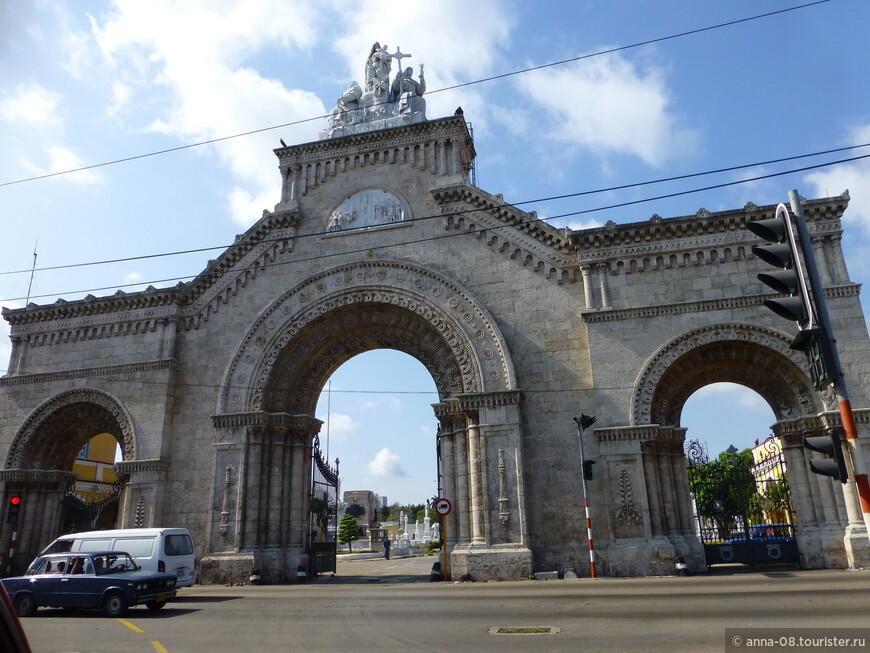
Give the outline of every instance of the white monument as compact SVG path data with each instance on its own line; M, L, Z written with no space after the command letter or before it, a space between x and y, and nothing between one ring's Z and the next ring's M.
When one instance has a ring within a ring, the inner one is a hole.
M350 82L347 90L336 101L336 107L330 112L326 129L320 135L321 140L426 121L424 95L426 87L422 63L420 67L418 80L413 79L413 67L402 68L402 60L413 55L402 53L398 46L395 53L389 53L387 45L381 46L377 41L372 47L365 66L365 91L357 81ZM391 81L390 76L393 59L397 60L397 72Z

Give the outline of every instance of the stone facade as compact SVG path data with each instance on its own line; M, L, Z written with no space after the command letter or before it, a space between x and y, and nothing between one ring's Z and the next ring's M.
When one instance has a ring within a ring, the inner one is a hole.
M512 580L542 569L589 574L575 415L597 414L597 424L585 432L585 454L598 462L590 487L599 573L611 575L670 574L680 556L696 571L704 565L688 492L680 412L691 393L710 382L733 381L755 389L773 408L793 482L801 553L806 566L854 567L868 563L867 535L852 483L843 487L809 473L800 438L840 422L833 397L814 392L801 354L790 350L790 326L759 306L763 293L746 222L771 217L776 207L747 205L741 209L576 231L556 229L469 183L475 148L463 117L459 115L335 137L276 150L281 178L280 201L192 282L168 288L3 311L14 342L9 374L0 380L0 482L25 496L15 567L19 569L58 532L60 499L71 481L71 462L85 441L98 432L114 433L124 452L117 471L125 482L118 526L184 526L194 533L204 582L246 580L252 566L269 582L294 581L298 565L308 564L308 498L317 399L332 371L354 355L376 348L398 349L417 358L431 373L441 398L433 409L441 427L445 496L454 503L449 539L453 576ZM860 433L868 433L870 348L856 285L849 280L840 246L848 194L805 204ZM3 523L0 541L9 541L11 526Z

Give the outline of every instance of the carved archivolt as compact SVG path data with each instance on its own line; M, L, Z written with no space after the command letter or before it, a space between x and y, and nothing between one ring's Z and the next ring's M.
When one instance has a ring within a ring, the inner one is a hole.
M686 399L697 389L711 383L727 381L736 382L756 390L770 405L779 420L813 414L818 411L816 395L804 370L805 364L803 354L789 348L792 338L778 331L757 325L737 324L718 324L691 331L664 345L647 362L636 380L632 409L632 424L679 424L679 414Z
M261 314L247 334L228 371L217 413L233 413L264 410L303 411L332 371L354 355L378 347L399 349L417 358L431 371L442 397L456 394L516 390L515 374L506 345L489 312L454 283L430 271L405 263L378 260L342 266L316 275L284 294Z
M121 444L125 461L136 459L135 432L132 418L117 399L104 391L93 389L79 389L61 393L40 405L27 419L17 433L10 448L6 463L7 468L63 469L70 467L78 450L88 438L103 432L112 433Z

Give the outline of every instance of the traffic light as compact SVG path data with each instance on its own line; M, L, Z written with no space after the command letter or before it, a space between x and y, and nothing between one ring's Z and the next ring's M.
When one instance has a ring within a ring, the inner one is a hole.
M18 522L22 499L20 495L15 494L8 498L7 523L16 523Z
M582 464L583 470L582 469L583 475L584 480L593 480L592 467L596 462L592 460L584 460Z
M809 463L811 469L814 473L839 479L844 485L847 481L848 477L844 454L839 433L833 430L829 436L804 437L804 447L828 455L831 459L811 459Z
M799 248L793 232L788 212L784 204L779 204L776 210L775 217L771 219L760 220L746 224L749 230L763 239L774 244L762 246L756 244L751 248L754 255L771 265L780 269L772 272L758 273L757 278L764 283L778 292L790 296L785 298L776 298L766 299L762 304L781 317L798 323L801 330L813 327L813 311L800 261Z

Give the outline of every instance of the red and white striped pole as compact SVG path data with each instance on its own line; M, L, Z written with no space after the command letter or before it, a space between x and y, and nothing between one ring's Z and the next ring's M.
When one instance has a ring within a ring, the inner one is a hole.
M14 522L11 536L6 570L6 577L11 576L12 572L12 564L14 553L17 545L19 524Z
M595 563L594 549L592 533L590 511L588 501L584 496L588 544L590 563L590 573L592 578L597 578L597 575ZM584 484L585 486L585 479Z
M582 486L586 521L588 545L590 561L590 574L591 578L597 578L591 522L591 514L588 499L587 476L590 476L592 460L587 466L585 459L583 437L584 429L589 427L596 422L596 417L582 414L580 418L574 418L578 428L579 451L580 455Z

